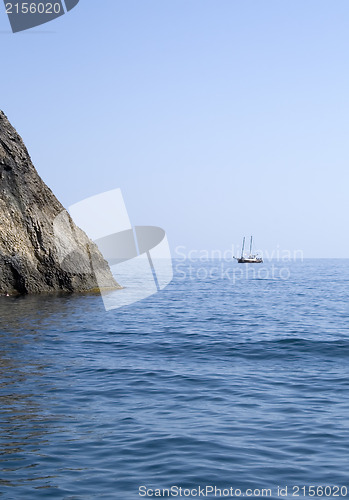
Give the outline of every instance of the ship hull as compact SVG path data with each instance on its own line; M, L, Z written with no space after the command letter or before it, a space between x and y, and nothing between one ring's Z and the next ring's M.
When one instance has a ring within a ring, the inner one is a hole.
M253 259L245 258L241 258L237 259L238 263L263 263L263 260L260 258Z

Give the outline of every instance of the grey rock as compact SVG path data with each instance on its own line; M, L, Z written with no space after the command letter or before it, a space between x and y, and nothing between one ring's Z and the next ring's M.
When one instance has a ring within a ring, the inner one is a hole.
M121 287L115 281L106 262L97 247L80 228L75 225L71 217L37 173L26 148L21 138L9 122L4 113L0 110L0 294L27 294L47 292L80 292Z

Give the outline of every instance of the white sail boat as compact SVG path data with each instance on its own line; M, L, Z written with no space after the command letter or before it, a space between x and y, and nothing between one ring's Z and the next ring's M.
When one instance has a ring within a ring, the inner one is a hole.
M250 252L247 258L244 255L245 240L245 236L243 239L243 243L242 248L241 257L234 257L238 262L239 263L263 263L263 259L256 254L252 254L252 243L253 239L251 235L250 244Z

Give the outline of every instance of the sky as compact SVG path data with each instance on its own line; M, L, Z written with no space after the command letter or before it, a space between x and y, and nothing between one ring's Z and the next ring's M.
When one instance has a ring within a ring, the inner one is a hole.
M305 257L349 257L348 213L349 163L349 4L347 0L177 0L81 0L71 12L47 24L25 32L12 34L4 6L0 4L1 96L0 106L25 141L38 172L66 207L87 197L120 187L133 225L156 225L165 228L174 256L177 248L223 251L241 243L242 237L253 234L256 247L270 253L277 249L292 252L300 249Z

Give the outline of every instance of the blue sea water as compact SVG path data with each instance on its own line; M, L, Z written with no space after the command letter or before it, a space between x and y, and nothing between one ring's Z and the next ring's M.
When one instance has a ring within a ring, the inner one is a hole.
M259 492L245 492L270 488L272 498L278 498L278 488L287 486L289 499L300 486L299 498L312 497L312 485L349 486L349 260L307 260L287 263L267 263L256 267L223 262L175 262L175 279L164 291L129 307L106 312L100 296L86 295L0 298L0 360L1 382L0 437L0 499L140 499L140 485L153 490L182 486L182 498L197 498L198 486L215 485L228 498L236 498L235 489L241 490L241 496L259 497ZM347 496L346 490L327 490L327 496Z

